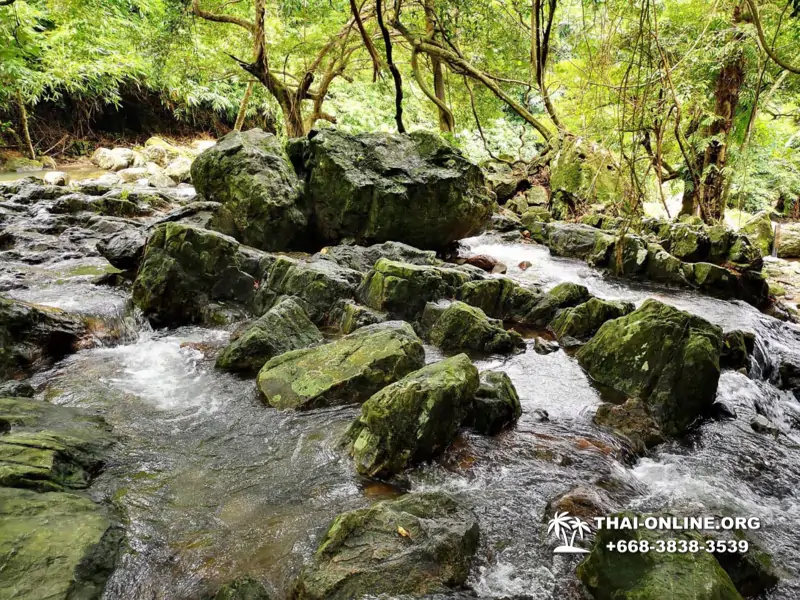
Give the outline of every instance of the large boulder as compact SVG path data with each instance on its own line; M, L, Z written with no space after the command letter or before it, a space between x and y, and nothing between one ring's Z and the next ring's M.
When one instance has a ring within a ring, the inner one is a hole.
M418 265L398 262L382 258L375 263L373 270L369 272L358 291L358 297L366 305L376 310L388 312L393 315L410 318L417 316L422 312L427 302L433 302L454 296L457 288L474 278L469 272L453 268Z
M587 301L574 307L567 308L560 312L551 323L552 328L558 338L570 337L580 340L586 340L593 336L602 325L607 321L621 317L633 311L634 307L632 303L602 300L598 298L592 298Z
M377 133L353 135L334 130L325 130L308 140L296 141L290 151L293 155L302 154L302 168L307 180L306 194L312 206L316 231L321 239L332 243L351 236L360 242L401 241L423 249L440 249L457 240L478 232L491 215L494 206L481 170L438 136L430 133L392 134Z
M201 322L208 320L208 308L211 303L222 302L248 306L252 300L260 267L259 255L243 248L234 239L216 232L170 222L157 226L149 237L132 292L133 303L156 325L162 326Z
M437 259L435 252L428 250L420 250L406 244L391 241L366 247L355 245L343 244L324 248L315 257L333 260L338 264L365 273L370 271L379 259L384 258L403 263L418 265L429 265L433 266L442 265L443 261Z
M302 200L302 184L296 175L280 139L257 128L243 132L234 131L219 139L217 144L200 154L191 166L192 181L198 192L208 200L219 202L223 205L211 221L211 228L231 236L248 245L266 250L283 250L302 245L308 221L309 210Z
M371 507L348 512L338 516L323 537L311 564L305 568L294 585L291 596L295 600L354 600L377 596L398 597L408 595L419 597L460 587L466 580L469 573L471 560L478 547L479 529L475 515L444 493L419 493L377 503Z
M272 359L264 365L258 375L258 387L268 403L277 408L311 409L325 406L364 402L375 392L424 365L424 350L421 342L409 324L400 322L388 322L364 327L333 342L312 348L288 352Z
M780 224L779 233L775 242L777 246L776 253L778 257L786 259L791 258L800 258L800 224Z
M472 400L479 386L479 373L464 353L448 359L426 366L377 392L362 405L361 414L351 426L346 435L348 449L360 474L370 477L392 477L411 465L434 458L449 445L458 429L470 411Z
M113 570L122 534L100 507L87 498L76 494L57 492L43 493L11 488L0 488L0 556L4 558L0 580L0 597L18 600L33 600L71 598L101 598L107 578Z
M331 311L328 321L329 325L337 328L340 333L348 334L362 327L387 321L389 316L368 307L363 306L349 299L342 299L337 302Z
M678 532L671 536L676 542L697 543L702 551L681 553L635 552L624 552L609 548L609 544L648 542L652 549L663 536L662 532L641 528L637 529L601 529L597 532L591 553L577 566L577 575L596 600L696 600L741 600L741 596L728 576L714 556L704 551L705 542L701 536L693 532ZM632 513L621 513L614 516L632 519L637 516ZM645 518L639 515L640 523Z
M502 321L490 318L480 309L456 300L439 313L436 306L427 305L421 321L432 323L426 335L430 343L446 351L457 351L472 350L490 353L501 353L510 352L524 345L523 339L516 331L505 331ZM431 311L438 312L433 318L427 319L425 313Z
M704 319L649 298L640 308L626 316L606 322L592 339L577 352L577 359L594 380L627 396L642 400L664 432L669 435L681 435L700 416L709 409L715 398L720 372L720 356L722 344L722 330Z
M77 343L86 330L86 324L83 319L56 308L34 305L0 296L0 381L30 374L34 369L51 363L76 350Z
M744 234L754 246L758 248L762 256L771 256L775 235L772 222L766 212L763 211L758 213L749 220L739 229L739 233Z
M556 218L564 219L575 213L578 206L599 203L607 204L618 201L622 194L622 179L613 157L609 152L588 140L581 138L566 138L552 164L550 182L552 209Z
M136 153L130 149L118 147L113 149L103 148L98 148L93 154L91 158L92 163L102 169L113 171L119 171L134 166L143 166L143 161L137 158Z
M257 371L270 359L283 353L307 347L322 342L322 335L315 325L310 321L304 309L292 298L286 297L255 321L236 334L235 338L222 352L216 362L216 367L230 371Z
M328 260L302 260L280 255L268 268L264 274L255 299L256 312L262 312L270 307L283 296L293 296L300 300L313 321L319 324L324 322L338 300L352 298L363 277L361 273Z

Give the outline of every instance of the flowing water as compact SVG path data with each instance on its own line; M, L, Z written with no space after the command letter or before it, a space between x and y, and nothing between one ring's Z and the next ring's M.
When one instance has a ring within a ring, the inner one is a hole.
M107 599L191 599L227 580L249 574L260 580L281 599L334 515L404 491L358 478L336 443L358 409L353 407L305 412L278 411L262 405L253 380L216 372L209 356L226 342L230 332L193 327L154 332L134 319L116 291L101 292L77 275L62 283L57 300L49 293L55 283L43 275L40 284L15 292L26 299L66 306L83 306L86 313L124 316L136 331L129 343L81 351L36 377L40 396L54 403L85 408L103 414L122 440L117 457L90 489L95 498L114 501L127 523L128 545L104 593ZM779 391L772 382L780 359L800 355L800 330L765 316L746 304L722 301L683 291L637 285L608 278L580 262L551 257L545 248L485 236L464 241L471 251L494 256L508 265L511 278L550 287L562 281L581 282L600 297L638 302L652 296L709 319L727 329L747 329L759 336L752 380L737 372L723 372L717 397L738 414L735 420L708 421L686 441L664 444L649 459L627 460L619 443L592 424L592 414L602 398L572 357L561 350L545 356L529 351L509 358L476 358L477 367L505 369L518 389L524 412L515 429L490 438L463 432L440 461L409 472L405 490L446 490L470 506L480 519L481 544L469 582L471 590L451 597L564 599L583 597L573 571L578 559L552 553L556 541L546 538L547 500L578 485L602 488L619 507L645 511L669 510L685 515L759 516L765 525L755 537L786 572L769 599L800 598L798 572L800 508L800 406L790 393ZM765 415L783 431L777 438L754 432L748 423L757 412ZM550 420L542 423L534 409L546 409ZM524 260L533 265L525 271L516 266ZM440 357L430 348L429 361Z

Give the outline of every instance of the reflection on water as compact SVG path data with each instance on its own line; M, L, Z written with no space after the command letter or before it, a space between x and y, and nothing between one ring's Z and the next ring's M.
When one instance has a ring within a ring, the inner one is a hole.
M335 514L398 493L394 487L361 481L336 444L357 411L356 407L304 412L278 411L262 404L252 378L241 378L215 371L211 357L227 338L227 332L200 328L183 328L169 332L142 332L137 343L79 352L37 378L44 396L56 403L87 408L102 413L122 438L123 450L93 487L94 496L111 498L128 519L128 548L106 590L105 599L190 599L224 581L250 573L265 583L278 599L284 597L292 579L316 547L316 540ZM445 489L474 509L481 525L481 543L469 583L480 598L528 597L557 600L583 597L574 575L575 558L552 555L553 543L546 537L546 501L578 485L600 486L618 506L641 510L670 510L695 515L761 516L766 526L757 537L786 571L786 577L769 598L785 600L800 597L795 557L800 553L800 537L792 530L800 520L800 453L797 435L797 401L765 380L751 380L735 372L723 373L717 396L739 415L735 420L706 423L686 441L665 444L651 458L626 462L619 443L591 423L600 396L576 362L562 350L542 357L531 349L510 358L477 358L478 367L505 370L517 386L524 412L516 428L491 438L463 432L441 460L407 473L410 490ZM796 356L800 348L797 329L764 316L746 304L720 301L680 290L642 286L611 279L577 261L551 258L547 250L534 245L500 243L489 237L466 241L473 251L490 254L507 264L513 278L550 287L561 281L582 282L598 296L638 301L655 296L729 328L744 327L759 335L759 371L768 379L783 356ZM755 414L765 414L784 431L776 438L757 433L748 425ZM535 409L546 409L550 421L541 421ZM524 272L516 266L525 259L534 265ZM448 597L475 597L455 593Z

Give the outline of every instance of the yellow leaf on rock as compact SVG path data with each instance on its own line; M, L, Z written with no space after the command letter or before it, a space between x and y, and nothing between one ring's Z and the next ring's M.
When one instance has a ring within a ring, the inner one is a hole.
M397 529L398 534L403 537L411 538L411 536L402 526L398 526Z

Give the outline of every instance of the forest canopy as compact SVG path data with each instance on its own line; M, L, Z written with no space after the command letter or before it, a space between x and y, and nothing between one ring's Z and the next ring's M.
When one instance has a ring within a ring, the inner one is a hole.
M34 155L52 152L82 153L104 128L100 118L124 107L130 124L135 106L157 113L156 124L221 135L233 128L258 126L292 138L316 128L335 126L350 131L436 129L477 160L524 161L543 169L572 139L588 140L584 147L599 148L625 181L620 201L631 211L645 202L663 202L666 193L682 191L685 210L698 212L707 222L722 218L726 205L753 210L772 205L794 212L800 189L800 0L369 0L0 0L0 134L5 145ZM125 125L113 135L125 136Z

